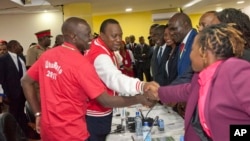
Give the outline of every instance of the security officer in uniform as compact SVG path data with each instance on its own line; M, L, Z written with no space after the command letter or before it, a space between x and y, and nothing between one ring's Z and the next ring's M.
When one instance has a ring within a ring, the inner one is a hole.
M51 36L52 38L50 30L45 30L35 33L36 37L37 37L38 43L34 45L30 46L27 52L26 61L26 65L27 69L32 66L35 62L40 57L42 53L49 49L51 44L51 38L50 40ZM28 137L29 139L37 141L40 140L40 135L34 130L35 128L35 117L32 111L32 109L30 109L29 105L26 101L25 108L25 110L26 116L29 122L28 124L29 126L29 133ZM39 94L39 86L38 84L34 84L36 85L37 95L40 99Z
M38 40L38 44L36 45L31 46L28 50L27 53L26 59L26 63L27 69L34 64L35 61L39 58L42 53L49 49L49 47L51 44L51 38L50 40L51 36L52 38L50 30L45 30L35 33L36 36Z

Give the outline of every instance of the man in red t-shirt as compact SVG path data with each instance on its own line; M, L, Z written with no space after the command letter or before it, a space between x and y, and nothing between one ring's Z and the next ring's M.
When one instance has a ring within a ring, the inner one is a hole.
M41 134L42 141L55 141L60 140L73 141L82 141L87 139L89 135L86 125L85 118L87 104L90 99L96 99L99 103L105 107L122 107L140 103L144 105L152 106L152 103L143 95L139 95L132 97L127 97L111 96L106 93L106 88L100 80L96 73L94 68L91 64L80 52L88 49L88 43L90 40L91 29L86 21L80 18L72 17L65 21L62 27L62 31L65 41L62 45L47 51L41 55L41 57L31 67L22 79L22 84L26 98L30 105L36 118L36 131ZM41 106L35 93L35 89L33 85L38 80L40 87L40 92Z

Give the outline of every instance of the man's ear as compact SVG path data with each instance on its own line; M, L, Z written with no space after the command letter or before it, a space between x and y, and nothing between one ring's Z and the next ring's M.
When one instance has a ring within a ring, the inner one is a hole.
M102 32L100 32L100 38L103 40L105 40L105 34Z

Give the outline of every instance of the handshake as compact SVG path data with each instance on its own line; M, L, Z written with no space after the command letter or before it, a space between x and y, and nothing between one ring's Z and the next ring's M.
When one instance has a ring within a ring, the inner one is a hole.
M153 107L159 100L158 94L158 90L160 86L159 84L154 81L150 81L152 82L148 82L144 83L143 90L143 95L141 95L141 101L140 103L145 106L149 107Z

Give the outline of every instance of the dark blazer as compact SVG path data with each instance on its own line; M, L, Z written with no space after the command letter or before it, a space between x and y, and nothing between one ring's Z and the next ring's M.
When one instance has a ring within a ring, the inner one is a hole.
M189 68L184 72L186 73L184 73L180 76L178 76L175 80L171 82L171 85L176 85L185 83L189 83L192 79L194 72L191 66L189 66Z
M21 79L17 68L9 53L7 53L7 54L1 57L0 58L0 83L2 84L4 92L6 95L9 101L9 111L15 118L26 135L27 135L27 122L26 117L24 113L24 109L25 99L26 101L21 84L20 79Z
M136 60L136 62L140 62L139 61L143 62L145 68L150 68L150 64L152 56L151 49L150 51L150 46L146 44L145 43L141 49L141 44L137 44L136 48L134 50L134 56ZM146 55L141 55L144 54Z
M205 117L207 120L207 125L211 131L213 141L221 141L223 140L228 141L230 136L229 128L231 124L250 124L250 97L249 93L250 93L249 87L250 83L250 65L248 61L232 58L225 61L220 65L218 67L213 75L211 87L208 90L208 94L207 98L205 102ZM199 137L197 136L190 122L194 111L197 105L199 93L198 75L199 74L195 73L191 82L179 85L172 85L164 87L160 87L159 92L158 90L160 99L163 103L173 102L177 101L182 102L187 101L185 116L185 141L200 141Z
M0 82L2 85L5 93L9 100L15 99L15 100L19 99L24 96L22 87L21 86L20 77L17 69L16 66L11 57L9 54L10 53L8 53L1 57L0 58Z
M152 71L153 80L159 83L160 86L164 86L168 84L168 78L166 70L166 61L168 60L169 56L170 53L172 48L167 46L166 47L162 55L160 63L159 64L157 58L159 47L155 48L153 54L151 61L151 65Z
M178 76L182 75L188 68L191 64L190 57L189 58L191 50L194 39L197 34L197 31L194 29L192 29L190 34L189 35L187 40L185 46L184 50L182 54L182 56L180 59L180 48L178 52L179 52L178 55L179 56L178 59L179 57L178 62Z
M176 79L178 75L177 68L178 62L178 58L176 54L178 54L178 47L176 47L173 49L172 48L170 52L173 50L173 51L172 55L170 56L169 54L168 65L168 72L169 74L167 80L167 85L172 84L172 82Z
M126 45L126 48L131 50L133 54L135 53L135 49L137 45L137 43L133 43L133 48L130 42L129 44Z

